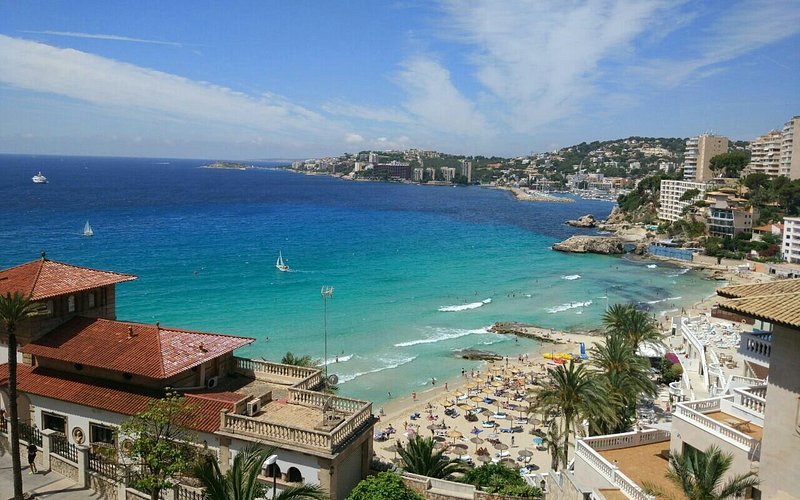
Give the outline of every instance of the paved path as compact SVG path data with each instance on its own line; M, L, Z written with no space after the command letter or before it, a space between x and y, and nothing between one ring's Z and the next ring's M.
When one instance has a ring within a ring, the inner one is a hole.
M28 465L24 459L22 469L23 492L32 494L34 498L57 498L61 500L73 500L98 498L89 488L80 488L71 480L55 472L41 471L36 474L29 474ZM13 486L12 461L10 453L4 453L0 458L0 500L13 499Z

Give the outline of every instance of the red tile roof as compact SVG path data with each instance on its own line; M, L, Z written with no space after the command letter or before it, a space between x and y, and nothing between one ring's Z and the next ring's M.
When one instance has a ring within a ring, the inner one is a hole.
M25 365L18 365L18 391L130 416L139 413L147 407L148 403L162 397L163 393L157 391L57 372L40 368L35 368ZM214 432L219 428L220 418L219 414L222 409L234 410L233 401L239 401L247 396L228 392L203 394L186 394L186 403L191 409L192 419L184 424L188 427L199 431ZM8 365L3 363L0 367L0 388L8 385Z
M253 338L239 337L169 328L152 325L95 318L75 317L38 340L20 349L22 353L73 363L157 379L167 378L253 342Z
M136 276L132 275L91 269L62 263L41 258L41 259L0 271L0 294L20 292L24 295L30 295L33 300L40 300L122 282L134 280Z

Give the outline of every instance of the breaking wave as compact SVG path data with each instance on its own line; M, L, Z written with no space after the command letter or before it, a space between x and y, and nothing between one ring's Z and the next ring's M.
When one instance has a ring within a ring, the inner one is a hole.
M592 304L591 300L583 302L572 302L563 304L547 309L547 313L557 313L565 311L576 308L588 307Z
M354 356L351 354L347 355L342 355L336 356L332 358L328 358L328 360L323 364L328 365L349 361Z
M351 374L347 374L339 376L339 384L345 383L353 380L361 376L369 374L378 373L387 370L393 369L411 362L415 360L418 356L413 356L409 357L392 359L378 358L378 361L387 364L374 369L361 372L356 372Z
M569 281L580 279L581 277L581 276L577 274L572 274L574 275L565 275L560 277L565 280L571 280Z
M480 329L470 330L459 329L439 328L436 329L436 333L431 337L394 344L394 347L407 347L416 345L436 343L475 334L484 334L489 332L488 326Z
M649 269L653 269L657 268L657 265L655 264L650 264L646 266Z
M455 312L474 309L479 308L483 306L492 302L492 298L488 298L483 301L465 304L439 307L437 311L444 312Z

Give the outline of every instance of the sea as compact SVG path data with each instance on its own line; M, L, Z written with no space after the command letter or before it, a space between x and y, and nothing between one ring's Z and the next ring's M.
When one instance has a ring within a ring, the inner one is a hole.
M138 280L117 285L117 315L120 319L256 338L256 342L236 352L239 356L278 361L288 352L325 361L329 373L338 377L341 395L371 400L378 404L431 387L434 377L439 384L480 366L480 362L457 358L457 350L472 348L513 356L538 350L537 341L490 333L488 328L497 321L517 321L560 330L598 329L608 304L633 302L657 316L711 295L716 284L683 267L629 257L565 254L551 250L552 244L576 233L593 234L593 230L570 228L563 221L589 213L603 219L614 208L611 202L575 199L573 203L518 202L506 191L477 187L451 187L348 181L328 176L303 175L275 167L286 162L246 162L263 168L243 170L201 168L212 160L0 155L0 267L5 268L37 259L42 251L52 260L138 275ZM292 271L280 273L274 265L280 251ZM50 180L47 184L32 184L31 177L40 171ZM92 224L94 237L82 236L85 222ZM332 295L323 299L322 288L333 287Z

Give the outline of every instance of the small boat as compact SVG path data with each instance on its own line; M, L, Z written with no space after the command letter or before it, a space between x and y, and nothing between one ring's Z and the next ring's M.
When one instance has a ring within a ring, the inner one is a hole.
M83 234L84 236L89 237L93 236L93 231L88 221L87 221L84 227Z
M48 182L47 178L40 171L36 174L32 178L33 183L39 184L43 184Z
M281 252L279 252L279 255L276 262L276 268L280 271L285 272L289 271L289 266L284 263Z

